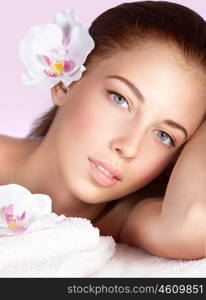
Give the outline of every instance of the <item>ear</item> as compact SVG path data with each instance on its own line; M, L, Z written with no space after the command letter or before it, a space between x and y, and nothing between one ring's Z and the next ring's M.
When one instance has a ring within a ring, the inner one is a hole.
M51 89L51 94L53 102L55 105L60 106L64 105L68 97L68 90L65 88L64 88L62 83L61 82L59 83L53 87Z

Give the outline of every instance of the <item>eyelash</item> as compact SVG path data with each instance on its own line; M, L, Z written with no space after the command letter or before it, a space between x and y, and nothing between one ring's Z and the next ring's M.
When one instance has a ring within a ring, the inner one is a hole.
M166 134L170 140L169 145L163 142L162 142L159 140L162 144L164 144L169 147L176 147L176 144L173 138L166 132L162 130L155 130L152 132L161 132ZM127 101L125 97L124 97L120 94L114 91L110 90L106 90L106 91L108 95L114 94L119 96L124 99L128 106L128 107L130 106L128 101ZM115 100L111 100L114 102L118 105L119 105Z

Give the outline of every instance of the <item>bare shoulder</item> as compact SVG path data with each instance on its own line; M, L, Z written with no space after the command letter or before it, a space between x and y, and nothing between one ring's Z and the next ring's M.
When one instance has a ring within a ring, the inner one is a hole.
M14 146L14 142L15 138L7 135L1 134L0 135L0 162L2 163L8 159L9 158Z
M1 148L0 146L0 151L5 148L6 145L9 140L10 142L10 139L11 137L7 135L1 134L0 135L0 144Z
M163 200L163 196L166 188L166 184L162 182L161 184L155 183L151 183L147 185L138 191L127 196L117 200L114 200L107 204L107 205L101 214L93 221L93 225L99 228L101 235L107 235L112 236L118 243L120 233L125 224L133 210L137 209L136 208L136 204L140 201L151 197L160 199L161 197Z
M19 153L25 151L34 147L39 144L39 140L42 138L32 138L16 137L3 134L0 134L0 155L2 154L3 157L7 156L13 153Z
M0 134L0 144L1 148L0 150L3 149L7 149L8 151L8 148L14 146L16 144L22 143L22 142L27 139L23 138L11 136L4 134Z
M0 166L1 164L0 173L0 182L4 182L4 179L7 178L8 173L10 173L18 164L34 147L37 143L37 139L32 139L17 137L7 135L3 134L0 134Z
M5 184L6 181L7 183L7 177L16 161L19 156L19 142L18 138L2 134L0 134L0 166L1 164L0 173L0 182L1 184Z
M0 162L3 162L8 159L12 159L12 154L17 154L25 147L26 143L26 139L7 135L3 134L0 134Z

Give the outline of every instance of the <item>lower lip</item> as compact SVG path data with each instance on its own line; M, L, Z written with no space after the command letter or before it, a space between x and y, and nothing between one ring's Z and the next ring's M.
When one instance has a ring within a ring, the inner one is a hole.
M113 177L108 176L102 172L98 169L93 161L90 161L91 167L91 174L96 181L100 184L104 186L112 186L116 184L119 180Z

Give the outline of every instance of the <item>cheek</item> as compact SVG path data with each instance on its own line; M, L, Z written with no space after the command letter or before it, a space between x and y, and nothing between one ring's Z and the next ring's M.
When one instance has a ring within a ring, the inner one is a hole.
M147 176L149 180L149 181L157 177L163 170L166 166L167 164L168 163L164 161L159 159L160 160L156 159L151 161L150 168L146 167Z
M66 118L67 124L74 138L78 138L78 142L84 143L84 146L92 141L96 143L99 140L103 142L105 139L108 140L110 133L114 131L114 126L116 123L112 112L110 107L105 100L101 98L103 96L91 97L87 96L87 97L81 99L80 97L73 106Z
M61 137L61 142L64 141L64 147L72 148L75 152L79 150L83 151L84 150L91 152L92 148L90 147L98 146L102 148L104 143L107 142L104 140L108 138L104 136L110 131L105 127L110 125L105 120L105 111L104 105L101 105L101 101L98 99L84 96L84 98L76 97L75 100L70 107L68 105L67 111L64 112L64 116L60 126L61 128L59 130Z
M171 155L167 155L158 150L158 146L157 148L153 148L153 151L148 150L148 146L145 150L143 150L139 156L137 164L134 166L133 171L130 176L131 176L131 182L133 182L133 186L135 187L144 186L154 179L154 178L158 177L160 173L164 170L171 160Z
M101 117L95 110L92 106L85 106L87 105L77 109L76 113L74 113L70 122L72 133L77 138L78 138L79 143L80 141L84 142L84 147L86 142L89 139L95 139L99 134L101 126Z

